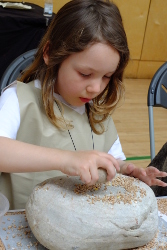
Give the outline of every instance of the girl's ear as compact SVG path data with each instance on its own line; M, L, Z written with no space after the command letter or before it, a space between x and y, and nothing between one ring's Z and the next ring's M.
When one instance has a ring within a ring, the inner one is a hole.
M48 65L49 61L49 42L48 40L43 49L43 58L46 65Z

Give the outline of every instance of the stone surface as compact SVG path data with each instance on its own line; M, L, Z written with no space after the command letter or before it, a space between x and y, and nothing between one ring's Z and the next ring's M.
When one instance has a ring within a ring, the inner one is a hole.
M106 170L105 170L101 168L102 169L98 169L98 172L99 178L97 182L98 183L105 183L107 180L107 174Z
M49 249L60 250L111 250L128 249L144 245L154 238L158 227L158 217L157 202L154 194L150 187L140 181L131 177L123 176L118 174L113 180L104 184L97 184L89 188L80 181L78 177L70 177L66 176L49 179L35 187L26 205L26 215L31 229L34 235L40 243Z

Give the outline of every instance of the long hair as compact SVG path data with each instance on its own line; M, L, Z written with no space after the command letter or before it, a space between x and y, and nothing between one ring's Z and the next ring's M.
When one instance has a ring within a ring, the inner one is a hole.
M64 5L55 16L50 25L46 33L40 43L33 63L24 73L19 80L27 83L35 79L40 79L42 86L42 98L46 114L51 122L58 128L67 128L71 127L64 123L64 119L61 117L56 117L54 113L53 105L55 101L53 95L59 68L62 62L68 57L74 53L80 52L84 50L89 46L97 42L104 42L110 45L117 50L120 56L119 64L115 72L112 76L109 83L102 93L92 100L94 105L86 104L86 108L90 123L92 128L95 133L100 134L104 132L103 123L116 107L124 92L124 86L122 82L123 78L123 73L129 59L129 52L126 35L124 29L122 19L118 7L112 2L100 0L72 0ZM43 51L47 48L49 58L49 62L47 66L43 59Z

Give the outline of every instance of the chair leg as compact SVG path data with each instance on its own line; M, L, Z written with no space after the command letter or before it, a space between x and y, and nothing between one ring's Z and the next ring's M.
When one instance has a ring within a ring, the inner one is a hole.
M155 145L154 130L154 122L153 111L153 107L151 106L147 107L149 108L149 125L150 141L150 149L151 159L152 161L155 156Z

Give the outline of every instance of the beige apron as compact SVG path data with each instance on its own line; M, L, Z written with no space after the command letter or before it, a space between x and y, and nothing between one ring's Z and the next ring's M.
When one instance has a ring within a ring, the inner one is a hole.
M32 144L51 148L55 148L74 151L74 146L70 137L69 132L58 129L50 122L45 114L41 98L41 90L34 87L34 81L26 84L17 81L17 92L19 103L21 121L16 140ZM63 104L64 110L64 118L68 120L72 121L74 128L69 130L77 150L92 150L94 141L94 149L99 151L108 152L111 147L117 138L117 132L115 126L111 117L105 121L104 125L106 130L102 135L98 135L92 132L86 113L82 115L71 109L71 108ZM17 209L24 208L28 197L32 191L36 184L48 178L63 175L62 172L55 170L56 171L51 171L27 173L23 173L1 174L1 190L10 200L11 208ZM61 115L57 105L54 102L54 110L56 114ZM5 189L5 183L7 183L7 187ZM92 133L93 135L93 141L92 138Z

